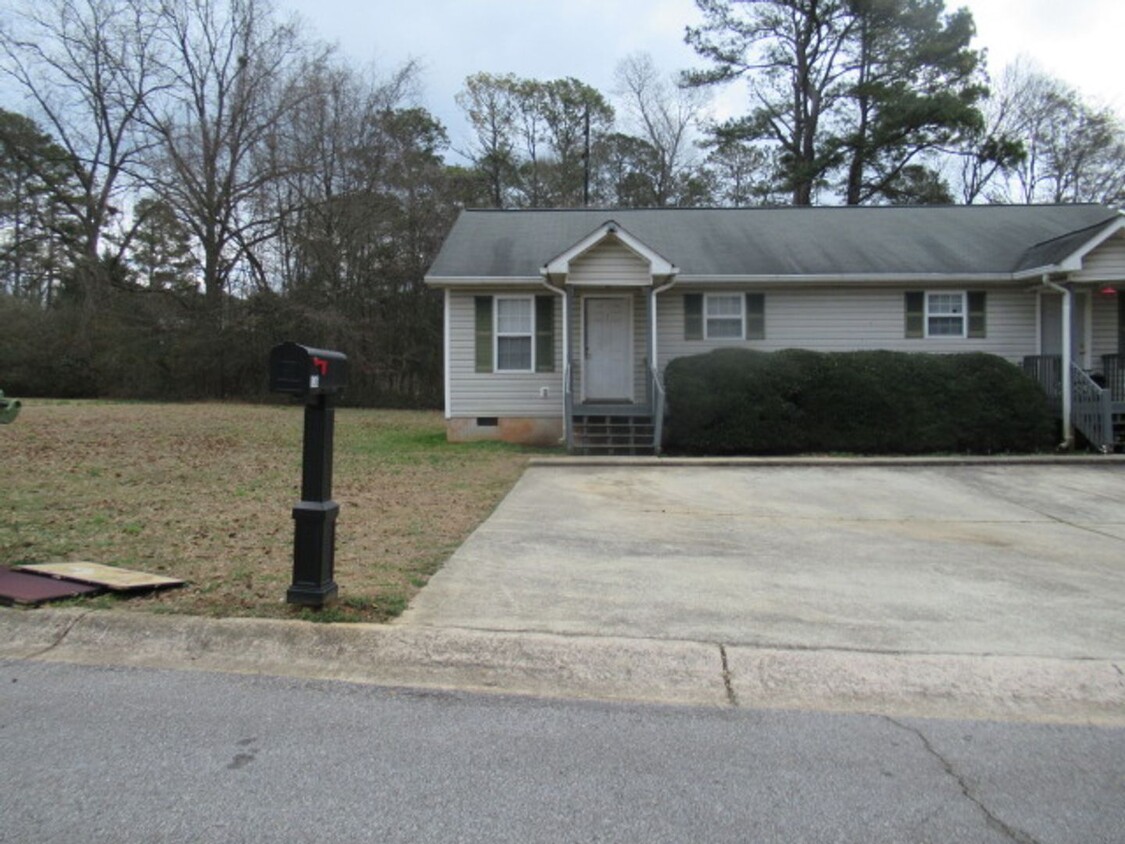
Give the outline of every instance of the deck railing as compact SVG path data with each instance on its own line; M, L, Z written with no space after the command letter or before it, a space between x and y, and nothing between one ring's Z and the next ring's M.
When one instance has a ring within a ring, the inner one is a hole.
M1117 354L1102 355L1103 367L1103 375L1106 383L1106 387L1110 392L1113 402L1125 402L1125 355Z
M1114 440L1112 418L1114 397L1112 387L1114 380L1121 381L1120 369L1105 369L1107 387L1102 387L1085 370L1071 362L1071 413L1073 426L1084 435L1091 445L1103 452L1112 451ZM1023 361L1023 369L1026 374L1038 381L1046 393L1051 409L1060 416L1062 411L1062 365L1061 356L1056 355L1026 356Z
M1037 381L1043 389L1047 396L1049 404L1056 413L1061 413L1062 381L1062 361L1060 355L1039 355L1024 357L1022 367L1025 374Z
M1071 363L1073 424L1093 446L1105 454L1113 450L1114 439L1112 416L1112 401L1110 390L1100 387L1083 369Z

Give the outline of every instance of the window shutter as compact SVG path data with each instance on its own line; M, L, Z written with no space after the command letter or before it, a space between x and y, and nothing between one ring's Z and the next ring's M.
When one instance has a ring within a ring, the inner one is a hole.
M683 298L684 310L684 340L703 340L703 294L685 294Z
M764 294L758 293L747 293L745 297L746 324L745 329L745 339L750 340L758 340L765 339L765 331Z
M925 295L923 291L906 291L905 296L905 338L921 338L925 337L924 321Z
M474 296L475 310L475 371L489 373L493 372L493 296Z
M555 372L554 335L555 331L554 318L554 296L550 295L535 297L535 318L536 344L535 353L536 363L535 368L536 372Z
M972 338L986 338L986 293L982 291L968 291L967 296L968 323L967 337Z

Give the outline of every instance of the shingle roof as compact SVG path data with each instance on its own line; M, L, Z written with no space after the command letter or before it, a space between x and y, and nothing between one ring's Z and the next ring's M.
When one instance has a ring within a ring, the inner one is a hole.
M679 278L695 276L793 276L982 275L1007 274L1057 263L1119 217L1116 211L1101 205L1086 205L688 209L466 210L459 216L426 277L432 281L455 278L537 278L541 266L611 219L680 268Z

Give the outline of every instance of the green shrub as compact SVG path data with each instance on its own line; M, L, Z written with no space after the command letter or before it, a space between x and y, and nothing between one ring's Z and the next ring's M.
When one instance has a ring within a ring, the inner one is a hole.
M882 454L1029 452L1051 446L1055 434L1053 421L1041 388L1003 358L985 354L937 355L877 351L822 353L794 349L770 353L741 349L723 349L670 362L665 373L668 400L667 445L671 450L702 454L785 454L815 452Z

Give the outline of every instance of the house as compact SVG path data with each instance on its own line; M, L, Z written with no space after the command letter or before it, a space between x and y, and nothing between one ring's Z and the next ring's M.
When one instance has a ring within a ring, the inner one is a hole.
M878 349L935 353L988 352L1022 365L1046 386L1069 433L1074 424L1097 446L1112 445L1114 419L1125 421L1125 216L1102 205L697 209L465 210L458 217L425 279L444 293L444 388L449 440L499 439L527 443L567 443L572 450L659 450L664 404L662 373L671 359L731 345L770 351L793 347L827 351Z

